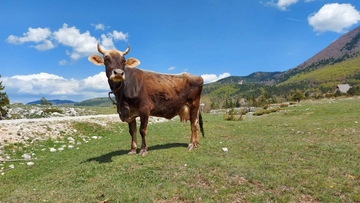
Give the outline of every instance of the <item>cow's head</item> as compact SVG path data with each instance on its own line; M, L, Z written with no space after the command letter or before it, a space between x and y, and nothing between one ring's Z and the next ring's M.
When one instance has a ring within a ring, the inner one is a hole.
M105 69L107 77L110 81L117 83L117 82L121 82L125 80L125 74L124 70L125 66L128 67L132 68L137 66L141 63L138 59L134 58L130 58L126 60L124 56L130 51L130 47L128 44L128 48L123 52L116 50L102 50L98 42L97 48L99 53L100 53L104 56L102 57L98 55L92 55L88 57L89 61L96 65L105 65Z

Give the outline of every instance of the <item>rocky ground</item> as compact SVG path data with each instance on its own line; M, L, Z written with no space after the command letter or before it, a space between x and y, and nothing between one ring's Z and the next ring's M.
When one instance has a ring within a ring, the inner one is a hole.
M50 138L56 138L62 134L70 134L74 129L71 128L71 121L79 121L95 123L105 126L109 123L116 122L120 122L119 116L116 114L112 114L110 115L101 115L83 116L61 117L40 118L30 119L0 120L0 146L9 143L28 142L30 139L33 142L37 140L42 140Z
M49 115L45 118L28 118L14 119L0 120L0 162L13 158L4 153L4 147L18 143L22 143L26 145L30 145L34 142L45 140L51 138L55 139L64 135L70 135L77 130L72 128L72 122L75 121L95 123L104 126L108 125L110 123L121 123L118 114L96 115L85 115L78 110L70 107L69 109L63 110L64 114L54 113ZM44 114L41 109L34 109L22 110L23 111L21 115L42 115ZM149 121L149 123L162 122L167 120L165 119L152 117ZM20 110L12 109L18 113ZM65 146L69 148L74 146ZM57 149L48 149L51 151ZM25 156L29 158L29 155Z

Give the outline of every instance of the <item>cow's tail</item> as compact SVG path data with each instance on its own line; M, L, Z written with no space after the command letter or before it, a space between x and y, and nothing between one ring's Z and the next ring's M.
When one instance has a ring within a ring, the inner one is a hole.
M199 122L200 130L202 134L203 137L205 137L203 125L202 114L201 116L201 111L199 111Z

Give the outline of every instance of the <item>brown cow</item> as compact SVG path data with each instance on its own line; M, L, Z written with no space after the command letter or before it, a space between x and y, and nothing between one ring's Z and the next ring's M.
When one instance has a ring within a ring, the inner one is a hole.
M120 118L123 122L127 122L129 127L129 132L132 137L131 148L129 154L136 154L137 147L136 136L136 117L140 117L140 133L142 137L142 144L140 152L143 156L147 154L146 134L149 116L163 117L169 119L179 115L182 122L190 120L191 124L191 138L188 147L189 151L197 146L199 142L197 124L199 123L202 134L204 136L202 117L199 110L201 93L203 85L203 78L186 73L178 75L173 75L161 74L149 71L141 70L135 67L140 64L140 61L134 58L130 58L126 60L124 56L130 52L130 46L123 52L116 50L102 50L98 43L98 52L104 56L93 55L88 58L90 62L96 65L105 65L106 74L111 91L115 96L117 105L117 109ZM199 115L199 120L196 116Z

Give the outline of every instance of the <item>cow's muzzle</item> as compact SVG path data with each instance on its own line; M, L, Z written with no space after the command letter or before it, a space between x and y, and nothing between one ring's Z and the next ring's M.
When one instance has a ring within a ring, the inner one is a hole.
M112 81L118 83L116 82L121 82L125 80L125 72L123 70L119 69L114 69L111 74L109 78Z

